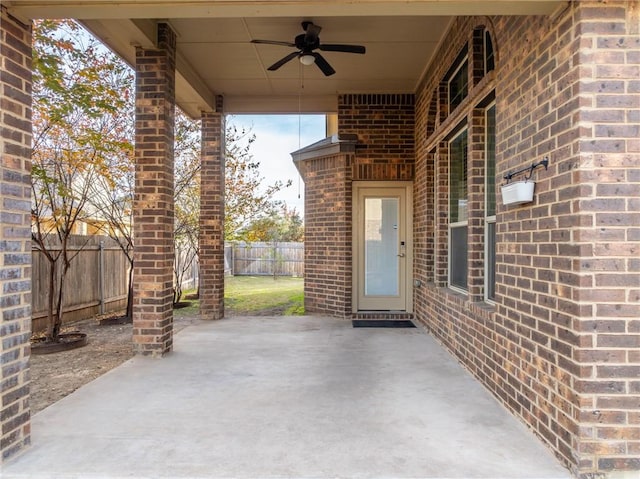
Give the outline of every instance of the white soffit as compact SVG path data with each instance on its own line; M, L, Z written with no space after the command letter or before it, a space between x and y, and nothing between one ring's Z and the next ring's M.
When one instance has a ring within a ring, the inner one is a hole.
M177 61L176 94L178 104L190 115L196 117L203 111L213 111L216 94L224 95L225 112L237 113L336 112L338 94L353 92L414 92L422 74L430 62L453 17L457 15L489 15L494 14L549 15L567 2L546 0L414 0L288 1L210 0L35 0L4 0L11 14L24 18L79 18L91 31L128 62L135 64L135 47L154 48L157 22L168 22L177 33ZM266 70L270 65L294 50L288 47L250 43L255 39L291 42L302 32L301 20L310 20L322 27L321 43L340 43L364 45L368 51L365 55L325 52L321 53L336 70L336 75L326 77L313 65L302 68L296 58L273 72Z

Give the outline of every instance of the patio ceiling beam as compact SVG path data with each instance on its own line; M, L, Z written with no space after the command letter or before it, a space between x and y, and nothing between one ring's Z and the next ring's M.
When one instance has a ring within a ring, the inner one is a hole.
M145 19L137 20L86 20L80 21L85 27L104 42L131 66L135 66L135 47L150 48L155 48L155 42L157 26L157 21ZM192 118L199 119L202 112L214 112L216 103L214 94L196 72L194 68L177 51L176 56L176 104Z
M450 15L548 15L554 12L559 6L568 4L567 0L419 0L408 2L404 0L354 0L347 2L336 0L195 0L119 0L116 5L112 0L9 0L4 2L11 13L25 19L66 17L79 19L154 18L260 17L315 16L361 16L365 11L367 15L425 15L429 16Z

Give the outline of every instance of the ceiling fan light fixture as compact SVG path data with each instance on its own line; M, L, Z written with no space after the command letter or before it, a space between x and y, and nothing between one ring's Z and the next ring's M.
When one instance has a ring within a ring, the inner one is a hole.
M307 66L311 65L316 62L315 61L315 57L313 55L309 54L302 54L299 59L302 64Z

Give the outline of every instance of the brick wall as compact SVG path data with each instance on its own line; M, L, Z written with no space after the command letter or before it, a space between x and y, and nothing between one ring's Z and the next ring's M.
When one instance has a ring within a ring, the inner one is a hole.
M201 131L202 139L201 172L199 257L200 271L200 313L202 319L220 319L224 317L224 194L225 172L224 162L225 148L224 144L225 136L225 121L222 98L217 97L217 112L202 113Z
M576 2L553 18L533 17L457 18L416 95L415 276L426 284L415 296L416 316L503 403L533 429L574 472L589 478L615 471L639 471L638 450L639 385L638 236L639 159L638 6L637 2ZM482 201L483 125L480 111L494 92L497 112L497 151L496 180L499 185L504 174L549 156L550 169L536 171L536 193L533 204L505 207L497 200L496 305L483 303ZM447 288L448 183L447 137L461 121L469 127L469 293L463 295ZM464 45L470 46L470 94L454 112L447 111L442 79ZM481 25L492 33L496 53L496 72L479 78L474 39Z
M174 191L173 158L175 100L175 34L167 24L158 24L158 49L150 50L136 49L136 97L135 142L136 178L134 204L134 235L135 239L133 285L133 339L135 352L141 355L160 356L172 350L173 316L173 270L174 250L173 233L174 229L173 202Z
M326 314L339 317L352 317L352 180L399 181L413 180L414 174L414 96L410 94L348 94L338 96L338 132L343 137L356 135L355 153L323 154L297 162L305 183L305 310L311 313Z
M496 91L497 113L497 171L500 176L548 155L550 162L549 170L536 172L536 202L525 207L503 207L499 201L497 215L496 318L516 348L508 344L508 363L509 377L522 376L520 385L508 377L503 389L509 397L524 398L513 407L570 466L576 468L579 405L576 384L583 371L573 355L579 340L575 321L581 316L580 306L574 299L579 285L572 264L582 253L573 242L571 231L574 227L571 205L576 196L576 187L571 184L570 172L577 163L573 145L579 133L572 118L578 107L572 93L578 74L578 66L570 60L574 47L574 34L571 20L566 15L553 22L546 18L532 18L527 21L502 18L496 20L497 40L501 60Z
M340 153L306 160L299 166L305 182L305 312L313 314L325 314L337 317L347 317L351 315L352 266L351 256L352 210L351 168L353 161L353 153Z
M2 200L0 240L0 336L1 388L0 419L2 428L0 434L0 464L26 447L30 441L29 373L30 336L31 332L31 225L30 178L31 136L31 24L24 24L7 14L5 7L0 6L0 192Z
M338 130L340 134L356 134L358 138L355 160L352 165L352 177L353 181L364 180L405 181L414 179L414 96L410 94L345 94L338 97Z

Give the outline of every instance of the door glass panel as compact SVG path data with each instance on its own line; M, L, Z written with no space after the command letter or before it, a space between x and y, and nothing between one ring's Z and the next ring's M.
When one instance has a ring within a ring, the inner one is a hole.
M388 296L394 296L399 294L399 269L398 256L399 234L398 228L399 214L399 198L365 198L364 216L365 224L365 295Z

